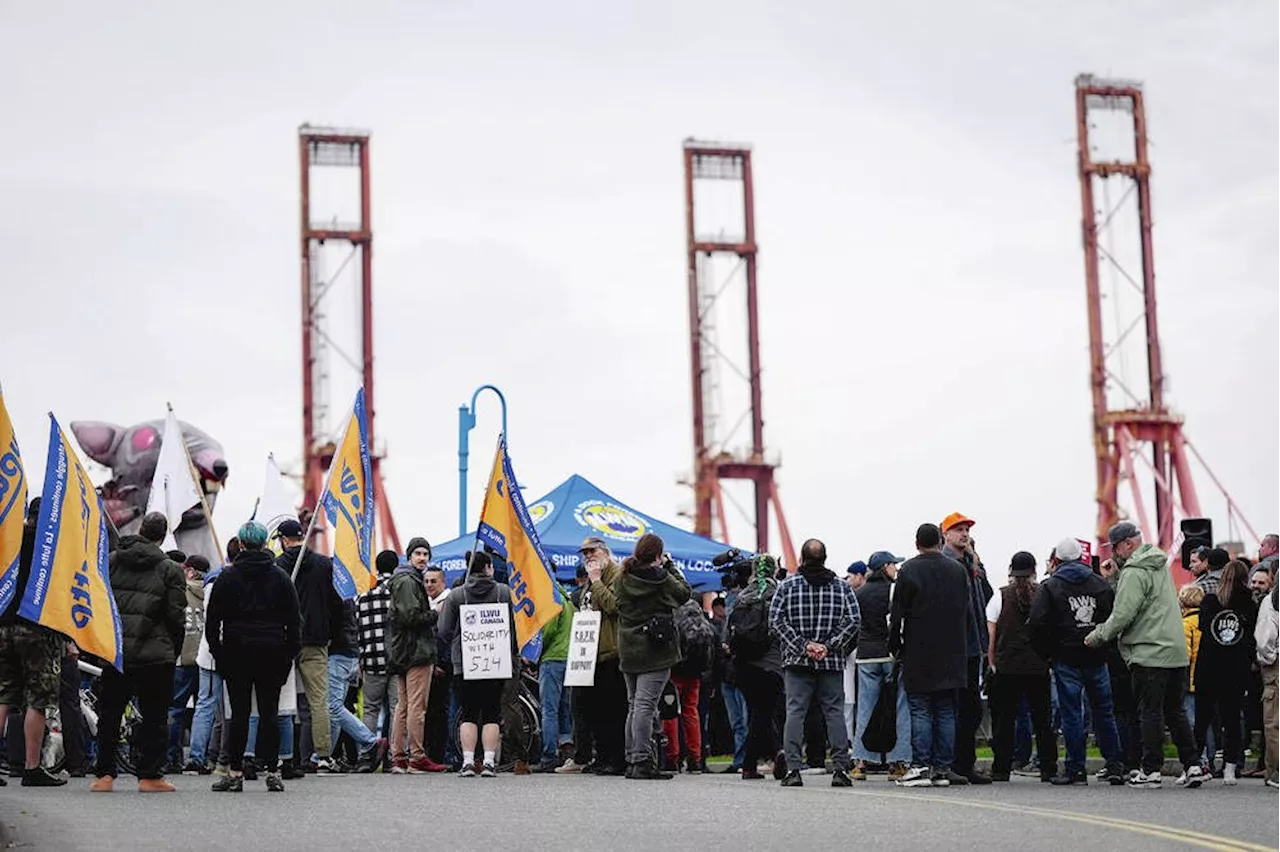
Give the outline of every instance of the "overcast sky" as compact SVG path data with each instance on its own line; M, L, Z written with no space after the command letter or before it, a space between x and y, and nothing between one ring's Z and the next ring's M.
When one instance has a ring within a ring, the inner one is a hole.
M266 452L295 465L300 457L297 126L304 121L372 130L378 435L388 448L387 482L401 537L453 538L457 529L456 410L481 382L507 391L515 467L529 493L539 496L576 471L637 508L672 521L692 496L675 482L692 463L680 141L689 135L754 145L767 443L784 461L778 479L794 537L823 537L839 566L879 548L909 551L915 525L958 509L977 519L978 547L997 576L1018 548L1043 554L1064 535L1089 536L1095 516L1073 80L1082 71L1144 80L1148 99L1160 319L1171 401L1187 418L1187 432L1261 533L1276 528L1278 511L1277 7L1272 3L1129 2L809 3L306 3L143 4L11 3L0 9L0 236L6 321L0 375L33 483L41 482L49 409L63 421L100 418L125 424L163 416L165 402L223 442L233 474L216 514L224 538L246 517L259 493ZM488 399L473 437L472 510L477 510L499 417ZM1225 526L1224 506L1205 475L1197 480L1206 508ZM347 406L355 380L335 369L337 408ZM353 297L334 290L334 323Z

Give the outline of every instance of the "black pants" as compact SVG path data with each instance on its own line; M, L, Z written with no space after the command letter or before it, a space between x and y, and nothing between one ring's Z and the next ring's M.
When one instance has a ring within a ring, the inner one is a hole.
M1021 703L1025 699L1030 712L1042 778L1056 774L1057 745L1052 723L1049 674L1042 675L992 674L988 687L993 727L993 774L1009 775L1012 768L1015 726Z
M433 762L445 764L446 746L451 737L448 724L452 674L438 668L433 675L425 717L425 728L424 741L427 755Z
M99 777L118 775L117 757L122 716L129 699L136 695L141 718L137 728L141 754L135 756L136 775L141 779L162 779L167 747L167 724L168 708L172 695L174 664L133 665L126 661L125 670L122 674L109 666L104 667L99 702L98 754L95 774Z
M585 765L594 759L595 747L591 716L589 712L591 687L571 687L571 707L573 723L574 753L574 762L579 765Z
M1207 734L1215 719L1219 724L1223 745L1224 764L1238 765L1243 762L1243 742L1242 709L1244 693L1244 684L1231 684L1223 683L1213 684L1198 682L1195 698L1195 723L1194 730L1198 751L1203 752L1207 744Z
M976 759L976 736L983 719L983 707L979 683L980 657L968 657L967 662L967 687L958 691L957 698L957 713L955 729L955 746L953 767L956 774L967 775L974 771Z
M584 690L595 743L597 765L611 767L621 770L626 768L625 745L625 731L628 708L626 685L620 669L618 659L597 662L593 686Z
M279 694L285 680L282 674L287 674L279 661L267 659L254 661L242 661L224 674L224 681L231 709L231 718L227 724L230 730L230 769L237 772L242 771L247 743L253 697L256 693L259 721L255 746L255 762L269 772L277 770L280 746L277 720Z
M737 675L737 686L743 694L747 706L748 720L748 732L743 763L743 771L755 771L761 759L773 759L778 751L778 742L774 734L774 715L783 693L783 683L780 675L754 666L739 664Z
M1169 730L1184 768L1200 763L1193 733L1185 714L1183 700L1186 668L1150 668L1136 665L1131 667L1131 671L1140 719L1142 742L1142 770L1147 773L1159 772L1164 763L1163 748L1165 727Z
M814 768L826 767L827 741L826 722L819 704L816 700L811 702L806 713L804 723L805 759L807 766Z
M1130 671L1117 652L1113 650L1107 662L1111 683L1114 713L1118 731L1125 771L1137 770L1141 765L1142 741L1137 700Z

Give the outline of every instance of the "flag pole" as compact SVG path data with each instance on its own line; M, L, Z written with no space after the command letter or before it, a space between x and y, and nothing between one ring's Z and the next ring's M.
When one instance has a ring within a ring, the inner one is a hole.
M200 478L187 450L184 437L182 443L182 448L188 469L200 498L200 505L215 548L215 553L220 561L224 552L223 551L213 521L212 516ZM167 402L166 406L169 414L174 414L172 404ZM179 423L179 434L181 438L181 429Z

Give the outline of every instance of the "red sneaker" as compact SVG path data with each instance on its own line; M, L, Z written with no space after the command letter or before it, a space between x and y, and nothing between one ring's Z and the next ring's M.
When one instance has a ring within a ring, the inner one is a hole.
M446 772L447 768L445 765L435 762L428 757L422 760L421 765L427 772L434 773L439 773Z
M428 759L424 758L410 759L407 765L407 770L409 774L419 774L429 772L435 770L430 769L430 763Z

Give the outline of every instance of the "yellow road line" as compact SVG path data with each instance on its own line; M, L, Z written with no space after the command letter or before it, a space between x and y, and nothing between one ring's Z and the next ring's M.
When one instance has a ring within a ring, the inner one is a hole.
M922 801L1049 818L1117 829L1146 835L1221 852L1275 852L1275 848L1250 842L1196 831L1129 820L1123 818L992 802L983 802L932 795L912 795L896 793L854 790L841 792L904 802Z

